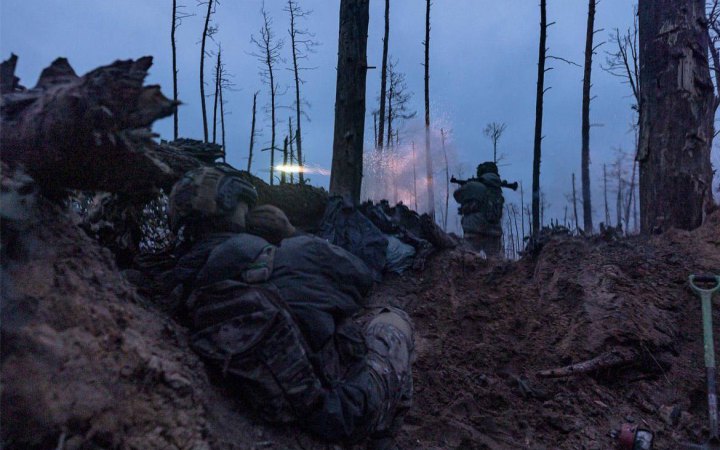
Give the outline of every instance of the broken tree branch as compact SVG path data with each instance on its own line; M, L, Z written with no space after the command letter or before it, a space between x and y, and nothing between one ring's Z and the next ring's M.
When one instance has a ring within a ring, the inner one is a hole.
M584 374L627 364L635 360L635 353L628 349L617 349L617 348L606 352L594 358L581 362L559 368L540 371L537 375L544 378L558 378Z

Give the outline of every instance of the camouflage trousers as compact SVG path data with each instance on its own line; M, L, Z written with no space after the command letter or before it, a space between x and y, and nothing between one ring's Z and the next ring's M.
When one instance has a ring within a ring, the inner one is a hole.
M208 363L234 382L248 400L269 421L299 420L313 433L325 439L335 441L358 440L369 436L378 437L394 434L412 400L412 381L411 364L414 350L412 326L408 316L403 311L390 307L373 310L359 319L364 342L363 354L353 358L349 367L345 367L340 377L329 375L324 367L325 361L312 354L288 309L272 286L249 285L228 280L195 291L187 303L193 323L191 345ZM341 355L334 360L344 360Z

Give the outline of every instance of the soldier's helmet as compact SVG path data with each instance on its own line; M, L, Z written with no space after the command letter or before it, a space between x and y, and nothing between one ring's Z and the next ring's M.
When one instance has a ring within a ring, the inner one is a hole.
M258 236L262 237L269 242L277 245L284 239L295 234L295 229L290 222L286 215L281 209L269 204L254 207L247 215L247 231Z
M496 163L492 162L483 162L477 166L477 178L480 178L483 174L490 173L497 175L499 175L498 167L497 167Z
M243 231L245 227L245 217L249 208L253 207L257 201L257 192L252 184L240 178L238 171L220 167L202 167L188 172L174 185L169 197L168 215L172 231L176 231L183 225L211 224L222 229L217 231Z

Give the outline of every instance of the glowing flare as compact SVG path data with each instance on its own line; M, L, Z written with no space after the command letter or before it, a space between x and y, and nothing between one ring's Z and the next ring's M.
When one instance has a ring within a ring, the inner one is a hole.
M289 165L276 165L274 169L281 172L290 173L297 173L316 174L328 176L330 175L330 171L322 168L309 166Z

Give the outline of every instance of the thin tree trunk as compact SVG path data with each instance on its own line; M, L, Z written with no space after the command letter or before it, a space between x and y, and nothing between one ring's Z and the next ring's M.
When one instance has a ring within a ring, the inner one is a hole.
M525 211L524 194L523 185L521 181L520 183L521 203L521 215L522 235L523 239L524 239L526 235L525 231L524 212Z
M276 130L275 113L275 89L274 86L271 90L271 134L270 157L270 186L274 185L274 177L275 155ZM274 79L272 75L270 77L272 84Z
M640 216L642 233L648 233L673 227L688 230L698 227L712 206L710 148L712 143L715 102L708 61L709 40L706 25L705 0L640 0L638 12L639 21L640 65L640 128L638 160L640 164Z
M297 49L295 23L295 18L294 9L289 2L289 9L291 17L291 39L292 49L293 67L295 86L296 114L296 126L295 137L297 152L298 165L301 169L298 174L300 184L304 184L304 174L302 170L303 165L302 150L301 114L301 105L300 86L299 71L297 59Z
M176 42L176 37L175 39L177 24L177 0L173 0L172 13L171 39L172 55L173 86L173 101L177 103L178 99L178 89L177 76L178 72L177 67ZM173 115L174 133L174 140L178 140L179 130L178 108L176 108Z
M425 147L427 182L428 213L433 220L435 219L435 205L434 192L433 167L430 146L430 112L429 89L429 57L430 35L430 18L431 0L426 0L426 16L425 53L425 61L424 65L425 73L424 81L425 99Z
M546 0L541 0L540 5L541 13L539 49L536 100L536 114L534 139L532 201L532 230L533 236L540 232L540 177L541 155L542 129L544 85L546 54L546 35L547 29L546 6Z
M226 148L225 132L224 109L223 94L222 79L222 69L221 72L221 76L219 84L219 91L220 111L221 133L221 138L223 153L222 159L224 164L226 161L226 153L227 155Z
M294 138L292 124L292 117L289 117L288 123L289 127L289 163L291 166L294 165L295 158L294 153L293 142ZM290 172L290 184L294 184L294 170ZM300 168L300 173L302 173L302 168Z
M339 195L352 204L359 205L363 170L363 139L365 115L365 98L367 67L367 38L369 19L369 0L340 0L338 59L332 168L330 183L330 195Z
M206 41L211 13L213 0L208 0L208 5L202 37L201 46L200 73L200 86L201 104L203 120L204 142L208 143L208 126L205 97L204 80L204 71L205 51Z
M383 48L381 71L380 103L379 107L378 140L378 149L382 150L383 146L385 125L385 105L387 89L387 67L388 53L389 31L389 14L390 0L385 0L385 10Z
M623 180L618 173L618 187L616 203L616 223L618 227L622 227L622 208L623 184Z
M418 209L417 194L417 183L416 164L416 160L415 143L416 142L412 141L412 149L413 171L413 182L414 202L414 206L416 213Z
M610 217L608 200L607 193L607 177L606 164L604 164L603 167L603 173L604 195L605 217L605 225L609 227L610 225Z
M378 139L377 120L377 113L373 111L373 117L374 143L374 147L377 148L378 146Z
M579 228L579 223L577 207L576 185L575 180L575 175L573 172L572 177L572 194L573 208L576 233Z
M445 144L445 134L444 129L441 128L441 141L445 164L446 180L446 186L445 207L443 229L445 231L447 231L447 224L449 205L450 176L449 175L449 166L447 154Z
M285 169L281 171L281 179L280 183L282 184L286 184L287 180L286 174L286 170L288 163L288 155L289 157L288 148L288 139L287 135L284 139L283 148L283 169Z
M591 99L590 95L591 83L592 58L594 50L593 44L595 11L596 7L596 0L589 0L588 5L588 12L586 36L585 57L583 84L582 113L582 134L581 168L583 207L584 231L586 235L592 234L593 230L591 199L590 174L589 168L590 162L590 150L589 146L590 136L590 103Z
M387 146L388 148L392 146L393 131L392 129L393 113L392 109L393 93L394 95L393 89L391 85L388 95L388 103L387 126Z
M624 214L625 218L625 229L626 235L629 231L630 213L631 204L634 196L635 186L635 177L637 162L636 158L633 161L631 178L628 195L627 201L625 205L625 210Z
M519 253L522 248L522 241L521 243L522 238L519 233L518 223L517 218L517 212L516 205L514 204L512 205L513 215L513 219L515 227L515 232L517 244L516 245L516 252L514 256L515 257L517 257L518 252Z
M253 96L252 118L251 127L251 132L249 148L249 152L247 170L250 174L252 161L254 144L255 133L256 117L256 104L257 96L258 92L256 91Z
M213 114L212 137L212 143L215 145L216 141L217 121L218 105L220 86L220 70L221 58L220 51L218 51L215 74L215 84L214 101Z

